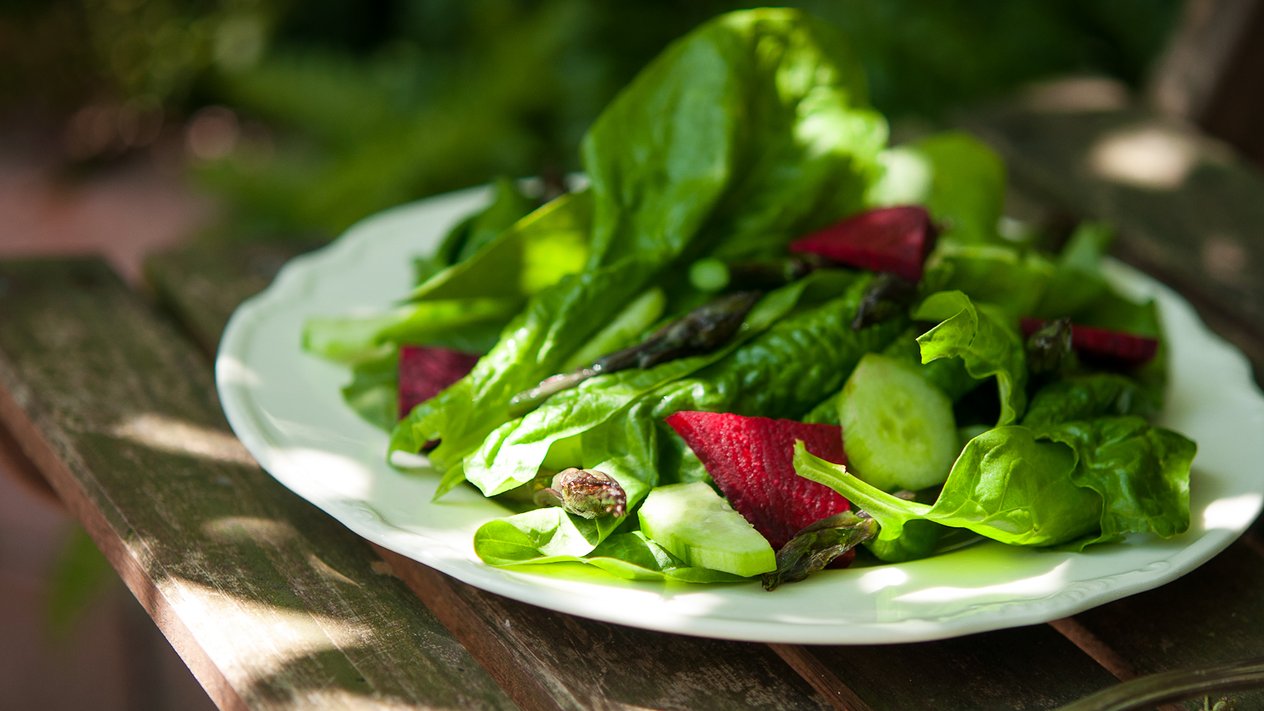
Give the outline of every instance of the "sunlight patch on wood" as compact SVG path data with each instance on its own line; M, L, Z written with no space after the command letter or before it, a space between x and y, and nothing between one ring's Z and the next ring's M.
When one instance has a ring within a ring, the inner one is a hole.
M1192 138L1175 130L1152 126L1140 126L1107 134L1093 146L1088 156L1089 167L1097 176L1114 182L1152 190L1173 190L1183 185L1199 160L1200 150Z
M309 663L330 651L371 646L376 634L370 627L340 618L274 604L180 578L171 578L161 584L163 594L182 620L216 620L218 624L198 626L197 642L237 690L257 685L262 688L271 686L270 681L287 675L287 670ZM296 694L336 694L346 703L347 692L332 685L325 689L294 689Z
M273 545L297 539L297 532L290 524L283 521L247 516L234 516L214 519L202 525L201 530L209 539L221 543L237 543L251 541L265 541Z
M154 413L143 413L129 418L109 429L112 435L156 450L239 465L256 466L255 461L240 442L230 434L167 416Z

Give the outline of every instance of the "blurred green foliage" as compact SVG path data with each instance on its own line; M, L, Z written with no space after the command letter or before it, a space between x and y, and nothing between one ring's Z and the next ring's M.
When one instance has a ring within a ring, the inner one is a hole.
M17 70L0 74L0 94L70 111L78 101L111 101L185 123L196 175L235 207L232 234L335 234L368 213L421 196L485 181L495 175L557 174L575 168L577 142L588 124L617 90L668 42L715 14L759 3L649 0L310 0L76 0L56 3L10 0L0 11L0 60ZM1029 80L1065 73L1103 73L1138 87L1181 11L1180 0L808 0L793 3L837 25L862 57L870 75L873 102L890 116L934 119L962 106L1004 93Z

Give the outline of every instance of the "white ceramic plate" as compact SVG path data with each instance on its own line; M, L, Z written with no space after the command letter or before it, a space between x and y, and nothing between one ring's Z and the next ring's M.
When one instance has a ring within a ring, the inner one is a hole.
M483 565L472 552L472 534L479 525L505 511L471 491L462 490L431 504L437 474L403 474L385 464L386 435L361 420L342 403L338 388L349 378L344 370L308 355L300 349L300 327L309 316L380 309L409 291L412 256L426 253L455 221L485 202L488 192L477 188L394 209L363 222L330 247L289 263L268 290L244 304L233 316L224 335L216 365L219 392L230 423L247 448L276 479L365 538L482 589L559 611L637 627L695 635L765 642L860 644L920 641L1048 621L1166 583L1202 564L1232 542L1259 513L1264 485L1264 400L1254 385L1246 359L1206 329L1187 302L1163 286L1121 265L1110 263L1109 275L1127 292L1158 297L1171 342L1173 382L1163 423L1195 439L1200 444L1192 479L1192 524L1189 533L1167 542L1146 537L1077 554L982 544L912 563L830 571L768 594L759 585L697 586L558 577L508 571Z

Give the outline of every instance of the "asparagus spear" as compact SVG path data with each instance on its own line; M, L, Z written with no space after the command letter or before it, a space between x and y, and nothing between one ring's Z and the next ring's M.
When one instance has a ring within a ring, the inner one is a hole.
M554 393L571 388L592 377L616 372L633 367L646 368L677 358L709 352L726 344L738 330L746 315L763 294L759 292L745 291L725 295L695 309L679 319L662 327L640 343L599 358L590 365L570 372L551 376L536 386L513 397L509 404L511 414L518 416L533 409Z

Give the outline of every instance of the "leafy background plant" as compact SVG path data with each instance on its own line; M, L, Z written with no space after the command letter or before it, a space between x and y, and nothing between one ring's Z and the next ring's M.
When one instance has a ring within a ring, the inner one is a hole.
M0 11L0 60L17 69L0 76L0 94L66 117L64 154L71 163L99 162L145 146L155 123L187 129L192 173L203 187L222 197L231 210L221 236L296 235L329 238L368 213L412 199L506 175L557 173L575 168L578 140L592 119L622 85L667 43L714 14L758 3L719 1L409 0L76 0L62 3L16 0ZM1069 73L1101 73L1139 87L1181 9L1178 0L1066 0L1062 2L966 0L817 0L792 2L838 26L865 62L876 107L895 119L936 120L955 109L998 95L1033 79ZM96 131L76 130L84 106L98 107Z

